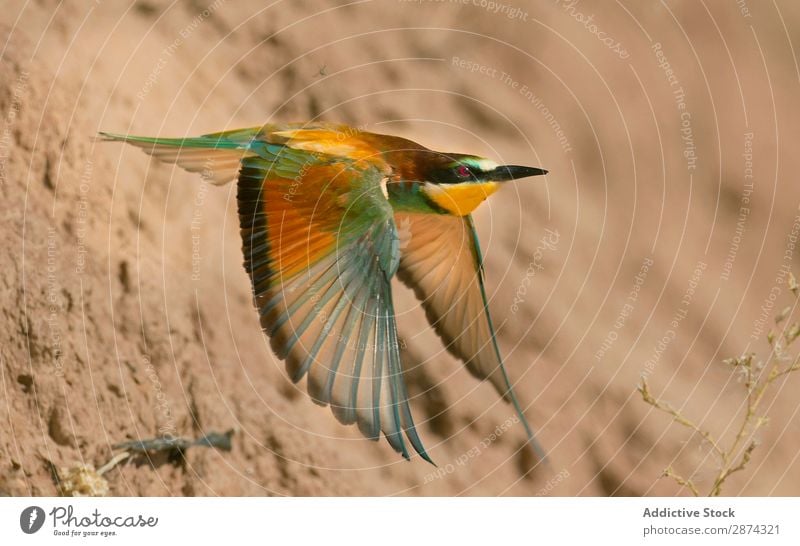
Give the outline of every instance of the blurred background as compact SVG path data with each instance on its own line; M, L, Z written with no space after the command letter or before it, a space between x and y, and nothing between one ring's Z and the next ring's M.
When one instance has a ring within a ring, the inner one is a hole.
M4 303L0 321L0 494L57 495L57 476L76 468L99 467L112 457L112 443L167 434L192 438L214 431L234 430L232 452L193 447L182 457L160 456L128 462L102 475L113 495L689 495L662 472L669 466L705 491L712 486L719 464L699 435L645 402L636 390L644 375L653 393L729 446L746 413L747 391L739 373L721 361L751 351L766 361L774 315L795 303L787 282L800 257L795 245L800 226L798 172L800 4L789 1L720 0L641 2L478 0L239 3L231 0L176 2L5 2L0 59L1 284ZM97 131L166 136L187 136L274 121L316 120L350 123L370 131L402 135L434 149L483 155L501 162L549 168L550 175L507 185L476 212L492 309L510 375L551 462L533 468L521 426L502 427L513 411L444 351L410 291L397 285L399 322L414 416L438 469L420 460L404 461L385 444L365 441L353 427L344 427L290 382L259 329L240 252L234 185L216 188L130 148L93 141ZM749 464L726 483L724 494L793 495L800 493L798 390L800 378L789 375L773 383L757 413L769 415Z

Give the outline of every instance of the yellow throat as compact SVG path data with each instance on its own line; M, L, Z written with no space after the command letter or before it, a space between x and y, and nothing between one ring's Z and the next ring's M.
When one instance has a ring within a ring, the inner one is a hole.
M468 182L456 184L441 184L425 183L424 188L425 194L440 207L457 216L465 216L469 214L479 205L499 188L499 183L490 181L478 183Z

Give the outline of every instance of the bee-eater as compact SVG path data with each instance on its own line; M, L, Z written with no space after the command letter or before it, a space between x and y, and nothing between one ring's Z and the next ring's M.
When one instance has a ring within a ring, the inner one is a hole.
M404 138L367 132L350 126L324 123L291 123L220 132L193 138L139 137L100 133L104 139L131 143L160 160L173 163L218 185L238 179L238 209L245 269L249 275L260 322L277 356L284 361L294 383L306 376L308 393L317 404L328 405L342 424L357 424L364 436L377 441L382 431L393 449L409 459L409 443L424 460L431 461L414 426L403 375L390 281L395 275L415 291L432 326L452 354L463 361L473 375L491 382L503 398L511 402L539 459L545 458L516 398L499 351L484 289L482 257L471 212L506 181L548 173L540 168L498 164L488 159L465 154L436 152Z

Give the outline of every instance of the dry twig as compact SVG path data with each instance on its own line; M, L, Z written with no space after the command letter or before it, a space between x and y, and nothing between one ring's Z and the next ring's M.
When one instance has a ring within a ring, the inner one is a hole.
M746 353L737 358L726 359L722 362L731 367L739 376L746 393L745 412L733 438L728 444L722 444L707 430L698 425L677 409L653 395L644 377L637 389L645 403L671 416L674 421L700 435L704 442L708 444L716 462L713 480L706 496L719 496L726 481L731 475L746 469L758 444L754 438L758 430L769 422L767 416L760 413L760 407L768 390L781 378L800 369L800 355L789 354L789 348L800 336L800 324L785 322L797 305L800 294L800 286L791 274L787 285L795 298L795 307L787 307L774 318L776 326L766 337L772 349L765 362L757 360L754 353ZM686 488L695 496L701 496L701 491L696 482L679 474L670 466L664 470L663 476L671 478L681 486Z

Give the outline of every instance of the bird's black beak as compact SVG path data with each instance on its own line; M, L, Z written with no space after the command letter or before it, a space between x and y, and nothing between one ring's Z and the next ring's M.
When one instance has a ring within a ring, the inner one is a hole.
M548 171L540 168L511 165L503 165L505 166L500 166L486 174L486 178L493 181L503 181L514 180L533 176L546 175Z

